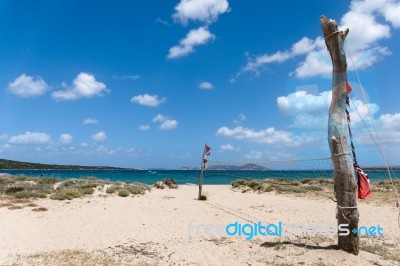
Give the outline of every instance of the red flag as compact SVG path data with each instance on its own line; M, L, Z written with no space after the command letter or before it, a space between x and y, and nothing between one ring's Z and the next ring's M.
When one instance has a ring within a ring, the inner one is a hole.
M204 156L210 156L211 149L206 143L204 151Z
M365 173L363 171L357 164L353 165L355 166L357 172L358 178L358 198L360 199L364 199L369 198L372 194L370 188L370 182L368 178L368 175Z
M352 88L348 81L346 81L346 93L349 94L352 90Z

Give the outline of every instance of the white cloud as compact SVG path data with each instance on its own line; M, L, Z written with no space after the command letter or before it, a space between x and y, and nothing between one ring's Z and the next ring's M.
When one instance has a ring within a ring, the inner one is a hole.
M140 78L140 75L132 75L118 76L114 75L113 78L116 79L120 79L124 80L128 79L131 80L136 80Z
M178 123L177 120L173 120L167 119L164 121L163 121L159 127L159 129L164 130L171 130L177 127Z
M139 95L135 96L131 99L131 102L133 102L137 104L145 106L154 107L158 106L167 100L164 98L159 98L158 95L154 95L144 94L143 95Z
M201 82L200 84L199 82L198 88L206 90L209 90L213 88L214 86L212 83L208 82Z
M400 113L396 113L394 114L384 114L379 117L379 119L374 123L377 124L377 133L381 144L387 146L387 148L394 149L396 157L398 153L398 146L400 143ZM359 135L357 139L360 144L364 144L373 145L375 144L372 138L369 133L363 132L365 133ZM378 142L375 131L371 126L369 131L371 131L376 142Z
M16 144L46 144L50 143L51 139L51 136L45 133L37 132L30 132L28 131L23 134L15 136L10 137L9 142L9 143Z
M98 143L104 142L106 140L107 136L105 132L101 131L91 136L92 140Z
M81 123L85 125L93 124L97 124L98 122L98 120L97 119L87 118Z
M233 122L238 125L239 124L248 118L242 113L238 115L237 119L234 119Z
M95 77L91 74L82 72L73 80L73 86L65 90L61 90L53 92L52 95L53 99L58 100L74 100L82 98L88 98L96 96L100 96L104 95L104 92L108 92L104 83L97 81Z
M225 145L221 145L220 149L218 149L222 152L225 151L231 151L235 149L235 148L233 145L229 144L223 144Z
M399 131L400 133L400 113L396 113L394 114L385 114L380 117L381 122L384 129L392 131Z
M338 25L339 29L344 29L349 28L350 32L346 39L351 54L357 69L366 69L385 57L391 54L390 49L379 44L380 41L390 38L391 34L391 27L395 28L400 27L400 2L396 0L353 0L347 12L342 16ZM257 75L261 73L269 64L279 62L284 62L292 58L300 56L306 56L291 74L297 77L302 78L317 76L322 76L330 74L332 70L331 61L323 38L318 37L313 40L307 37L303 37L302 39L292 45L291 50L280 51L270 54L266 54L248 58L248 63L238 72L237 77L245 72L251 72ZM382 16L386 21L385 22L380 19ZM349 65L349 71L354 69ZM347 61L351 64L351 60Z
M160 123L159 129L162 130L170 130L176 128L178 124L178 122L179 121L170 119L163 115L159 114L151 120L153 121L151 122L156 122Z
M264 54L256 57L248 56L248 63L242 68L238 74L239 75L245 72L251 72L258 75L265 69L268 64L275 63L282 63L292 58L309 53L316 49L320 49L324 47L323 45L325 45L323 40L320 36L316 40L312 40L306 37L304 37L292 45L292 49L283 51L278 51L272 54ZM331 70L331 68L328 69Z
M203 22L207 23L211 23L216 21L219 15L229 11L229 4L227 0L181 0L175 7L175 12L173 15L174 20L186 24L190 20Z
M160 114L157 114L152 120L152 122L162 122L166 120L167 118L164 116Z
M65 133L64 133L60 135L59 140L60 143L65 145L66 144L70 144L72 142L73 138L73 136L69 134Z
M317 95L310 94L305 91L297 91L286 96L281 96L277 98L277 104L279 109L283 112L287 114L295 114L307 112L319 112L323 111L327 112L328 111L332 96L331 91L326 91L322 92Z
M201 45L203 45L212 40L215 39L215 35L209 32L207 28L203 27L199 27L198 29L192 30L187 34L185 38L181 39L178 45L171 47L167 56L167 58L171 59L186 56L195 51L194 47Z
M166 26L170 26L170 23L168 21L164 20L160 17L159 17L154 21L157 23L158 23L162 24Z
M88 145L88 144L84 142L79 145L82 147L87 147Z
M255 151L253 150L251 151L245 155L245 158L253 160L257 160L261 159L262 155L262 152L258 151Z
M293 124L290 126L297 128L309 128L313 129L322 128L326 128L328 121L329 107L331 103L332 95L331 91L324 91L317 94L310 94L305 91L297 91L286 96L281 96L277 98L277 103L278 107L284 114L292 116L293 120ZM377 104L373 103L366 103L355 98L351 100L350 108L348 108L350 115L352 124L357 124L363 119L368 119L369 112L373 115L378 112L379 108Z
M140 131L148 131L150 129L150 125L140 125L139 128Z
M8 90L12 93L19 96L26 98L34 96L38 96L43 94L51 88L47 85L47 84L40 76L34 77L29 76L25 74L22 74L12 82L10 82L8 86Z
M229 137L238 140L242 140L246 141L266 144L271 145L280 145L297 146L302 143L298 140L294 139L292 133L287 131L277 130L272 127L257 131L257 130L246 128L239 126L231 129L225 126L217 129L217 136Z
M8 135L6 134L0 134L0 140L3 140L8 139Z

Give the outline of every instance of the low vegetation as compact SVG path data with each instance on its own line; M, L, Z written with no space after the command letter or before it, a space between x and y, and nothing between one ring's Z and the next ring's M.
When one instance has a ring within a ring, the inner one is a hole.
M360 241L360 245L359 248L364 251L381 256L384 260L389 260L400 261L400 251L398 248L398 243L388 243L384 241L380 242L376 242L372 243L364 241Z
M294 180L278 178L271 179L239 179L232 182L232 189L245 193L248 192L255 192L259 193L274 192L280 194L304 195L305 194L314 196L331 198L334 201L334 180L325 178L308 179ZM396 203L396 196L394 192L393 184L398 191L400 191L400 180L394 180L393 183L389 180L384 181L372 182L371 185L372 197L363 200L367 202L372 202L380 204L386 203Z
M115 193L122 197L143 194L151 189L149 186L138 183L113 183L101 180L91 177L76 179L61 180L57 178L37 177L2 175L0 178L0 194L15 199L21 200L26 199L49 198L55 200L71 200L75 198L80 198L84 196L93 194L96 190L101 191L108 186L106 190L107 193L111 194ZM11 208L15 208L15 206L8 206Z
M140 183L117 183L112 185L106 189L106 193L111 194L118 194L118 196L122 197L126 197L130 195L142 195L151 190L151 187L147 185Z
M274 191L277 193L306 193L311 191L315 192L324 191L333 186L333 180L323 179L313 179L315 180L308 179L298 180L300 181L281 179L267 179L261 180L251 179L247 180L243 179L240 179L233 182L232 185L233 188L241 190L243 192L253 191L261 193L266 192L270 192Z

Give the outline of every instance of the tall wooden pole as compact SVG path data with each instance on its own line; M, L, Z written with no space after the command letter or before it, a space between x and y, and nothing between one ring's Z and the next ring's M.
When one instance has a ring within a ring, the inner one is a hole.
M339 31L336 22L321 15L320 21L325 40L325 42L331 58L333 67L332 100L329 111L328 132L328 140L333 162L335 182L334 188L337 201L337 212L336 217L339 225L345 223L350 231L349 235L338 235L338 245L340 249L356 255L359 253L359 241L358 234L351 231L354 229L358 230L359 214L357 208L356 195L357 185L355 179L355 173L349 152L346 136L347 132L346 99L347 71L347 66L344 42L349 30Z
M204 159L206 151L207 143L206 143L203 150L203 154L201 160L201 164L199 176L198 183L199 187L198 200L202 199L201 198L202 192L202 185L204 172L205 168L205 164Z

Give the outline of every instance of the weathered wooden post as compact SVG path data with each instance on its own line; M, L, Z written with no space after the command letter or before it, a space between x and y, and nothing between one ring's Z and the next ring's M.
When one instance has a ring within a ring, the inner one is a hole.
M202 192L202 184L204 175L205 165L206 167L205 157L207 150L207 144L205 144L203 151L203 152L201 160L200 172L199 174L198 183L199 187L198 200L201 200Z
M347 80L347 66L344 41L350 29L339 31L336 22L321 15L320 21L326 45L332 61L333 69L332 96L332 100L329 111L328 132L328 140L334 167L334 173L335 181L334 185L335 195L337 199L337 217L338 225L342 224L346 224L350 232L349 235L338 235L338 245L340 249L356 255L359 253L359 243L358 232L354 233L353 230L358 230L359 214L357 208L356 195L357 185L355 179L355 173L348 148L346 127L347 125L346 106Z

